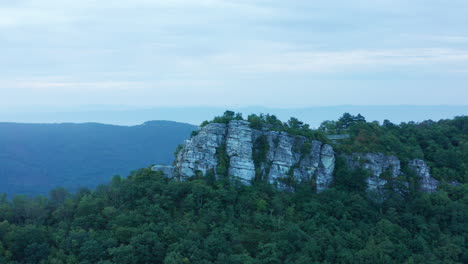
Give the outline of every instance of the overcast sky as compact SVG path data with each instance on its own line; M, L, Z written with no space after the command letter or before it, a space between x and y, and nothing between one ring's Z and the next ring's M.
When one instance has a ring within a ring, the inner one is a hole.
M349 104L358 105L396 105L400 104L423 105L466 105L468 96L468 0L331 0L323 1L301 0L122 0L103 1L90 0L0 0L0 108L19 109L27 107L72 107L117 105L154 107L171 106L216 106L237 107L253 105L276 107L300 107Z

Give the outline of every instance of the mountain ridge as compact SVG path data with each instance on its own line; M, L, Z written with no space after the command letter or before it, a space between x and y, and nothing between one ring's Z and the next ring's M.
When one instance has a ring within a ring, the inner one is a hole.
M156 120L147 122L136 126L121 126L96 123L68 123L46 124L11 123L0 122L0 177L3 181L0 190L9 194L37 194L44 193L57 186L62 186L76 190L79 186L86 187L94 187L98 184L106 182L115 174L127 175L136 168L147 166L154 162L169 162L173 155L173 149L191 134L196 127L192 125L177 122Z
M0 120L21 120L28 123L65 121L82 122L89 121L122 125L136 125L152 119L164 119L197 125L226 109L222 107L191 106L185 107L111 107L103 106L91 108L92 110L85 111L73 108L59 108L48 111L43 109L11 110L0 112ZM339 105L333 106L298 107L280 108L257 106L239 106L232 109L245 115L252 113L275 113L281 120L294 116L308 123L313 127L318 127L323 120L335 120L345 112L356 114L361 113L369 119L382 121L388 119L395 123L414 121L417 122L429 119L437 120L441 119L452 118L457 115L468 114L468 105L386 105Z

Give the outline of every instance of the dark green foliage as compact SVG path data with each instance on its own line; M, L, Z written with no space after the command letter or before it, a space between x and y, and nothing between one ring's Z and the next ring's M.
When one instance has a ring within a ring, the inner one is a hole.
M299 166L298 162L289 169L287 173L283 178L279 178L278 180L288 189L292 190L297 188L299 183L296 180L294 176L294 172ZM299 184L306 184L306 182L302 182ZM311 189L310 192L315 191Z
M296 118L291 117L291 119L284 123L279 120L275 115L266 114L255 115L257 114L252 114L247 117L247 121L249 121L251 128L259 130L265 129L275 131L282 131L287 132L293 135L298 135L306 137L310 139L318 140L324 142L330 142L326 137L324 132L320 130L315 130L311 129L309 125L304 123ZM227 110L222 116L217 116L211 121L204 121L201 125L201 127L205 126L210 123L224 123L226 124L233 120L244 120L239 112L236 114L235 112Z
M468 185L453 186L443 182L436 193L422 193L417 190L417 180L403 162L403 169L410 183L403 195L390 185L384 200L375 201L365 191L368 172L363 170L348 170L341 158L337 158L334 187L316 195L310 187L295 183L293 179L294 165L284 179L284 184L294 188L294 192L281 191L262 181L257 181L250 186L235 184L228 180L229 158L224 145L217 149L218 166L204 175L199 171L195 177L182 182L167 179L159 172L153 172L149 168L137 170L126 179L116 175L110 184L98 186L94 191L84 188L72 194L62 188L51 190L49 198L17 196L10 200L0 194L0 263L24 264L35 263L105 264L124 263L248 263L252 264L273 263L468 263ZM337 130L353 135L336 148L343 152L375 152L396 153L404 160L421 156L430 162L434 174L441 178L461 179L460 183L466 183L467 118L463 117L435 122L412 123L396 125L386 121L381 125L375 122L367 123L363 116L345 116L337 122L328 122L322 132ZM251 116L247 119L257 128L288 132L309 138L296 149L303 155L311 151L312 140L324 136L293 117L284 124L271 115ZM266 161L269 145L266 137L259 137L254 144L254 162L260 178L268 174ZM241 119L241 116L228 111L218 121ZM389 185L395 184L389 176Z
M226 151L226 145L222 145L216 149L216 154L218 165L217 163L216 173L220 178L227 179L229 175L228 175L230 164L230 159Z
M267 163L267 156L269 149L269 144L266 135L261 135L263 136L258 137L254 143L253 152L253 159L256 172L256 180L268 180L265 178L269 173L269 169L270 165L268 164Z
M101 186L94 191L86 191L71 195L60 189L53 191L50 198L23 198L10 201L0 198L0 263L102 263L249 263L253 264L272 263L466 263L468 259L467 249L468 189L466 185L456 187L445 185L437 193L423 194L408 198L397 195L377 204L368 199L361 186L345 188L350 182L336 182L337 187L315 195L309 190L298 188L295 192L284 192L265 185L241 186L226 185L207 180L208 174L183 182L173 181L163 178L160 172L154 172L149 169L140 169L126 179L115 177L110 184ZM37 212L32 214L16 209L21 203L22 208L36 208Z
M142 125L129 127L98 124L91 123L85 124L28 124L0 123L0 177L2 181L0 185L0 192L5 192L12 196L16 194L25 194L29 195L46 194L52 189L58 186L62 186L74 190L81 186L93 187L110 180L109 176L117 174L126 175L136 168L145 167L153 163L164 164L170 164L173 160L173 152L177 145L184 141L196 127L188 124L165 121L151 121Z
M194 130L194 132L193 130L190 136L190 137L194 137L198 135L199 133L199 131L198 130Z
M248 116L248 120L250 123L250 127L254 129L260 129L265 128L269 130L282 132L286 132L292 135L298 135L306 137L313 140L318 140L326 143L329 142L325 135L323 131L311 129L309 125L304 123L296 118L292 117L285 123L282 122L274 115L267 114L267 115L262 114L258 115L252 114Z
M253 129L261 130L263 127L263 122L262 118L256 115L249 115L248 118L249 124L250 122L250 127Z
M181 144L179 144L174 152L174 160L176 160L178 155L182 150L184 146Z
M216 174L214 169L209 169L211 170L208 170L204 178L207 184L211 186L213 186L215 184L216 180Z
M311 141L307 140L308 141L305 141L301 148L301 151L300 152L302 156L309 154L311 151L312 145Z
M211 121L204 121L201 125L201 127L203 127L210 123L222 123L226 124L233 120L243 120L242 114L233 112L234 111L226 110L222 116L217 116Z
M338 151L349 153L356 152L380 152L397 156L403 161L407 161L411 159L418 158L425 160L430 166L432 170L432 174L437 180L455 181L466 183L468 179L468 116L464 116L456 117L451 120L442 120L435 122L430 120L419 123L410 122L397 125L385 120L381 126L378 122L365 122L365 118L351 117L346 114L333 126L333 122L325 122L321 128L322 130L333 131L334 127L344 133L349 133L351 137L342 141L334 148Z
M348 168L345 162L342 157L337 157L335 165L336 168L334 176L334 186L338 189L347 191L352 192L364 193L367 188L367 184L366 180L370 175L369 171L359 168L353 170Z
M210 124L210 122L206 120L204 121L200 124L200 127L203 127L209 124Z
M355 125L362 123L366 123L366 121L364 117L360 114L359 114L356 116L354 116L348 113L345 113L336 123L338 130L345 130Z

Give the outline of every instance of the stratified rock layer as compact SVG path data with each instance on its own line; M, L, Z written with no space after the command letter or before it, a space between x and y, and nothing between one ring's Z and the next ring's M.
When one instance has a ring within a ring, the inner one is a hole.
M195 176L196 171L200 171L201 173L206 174L208 170L216 168L218 162L216 155L217 148L218 148L225 143L226 135L226 124L214 123L208 125L199 131L198 135L186 141L184 147L177 155L176 168L176 175L182 177L190 177Z
M397 157L393 156L388 156L381 153L354 153L351 155L344 155L348 167L352 169L361 168L368 170L371 174L371 176L367 178L368 190L381 190L387 182L383 174L387 172L387 176L394 178L398 177L401 173L401 168L400 161Z
M211 123L200 129L198 134L185 142L176 159L174 169L174 176L182 179L194 176L198 173L206 174L211 171L218 177L225 172L217 171L219 163L218 158L222 157L228 164L223 165L227 171L229 176L247 183L256 178L268 181L285 189L290 189L293 184L306 182L313 184L319 192L330 187L333 180L333 174L335 167L335 153L332 146L305 137L277 131L252 129L247 121L235 120L227 124ZM369 171L371 175L367 178L368 190L382 191L389 179L396 178L402 174L400 161L397 157L380 153L354 153L350 155L343 155L347 165L351 169L361 168ZM431 177L429 166L422 160L416 159L408 162L408 168L414 171L420 180L420 190L427 192L436 191L439 182ZM402 184L407 186L406 181Z
M351 155L344 155L347 164L349 168L354 169L359 167L367 170L372 174L367 180L369 190L381 190L387 182L388 177L395 178L403 174L401 170L401 166L400 161L397 157L380 153L354 153ZM418 178L420 183L419 189L424 192L431 192L436 191L439 184L439 182L431 176L429 167L422 159L415 159L408 162L408 168L414 172ZM407 185L406 181L403 185ZM383 176L385 172L387 175Z
M420 190L424 192L432 192L436 191L439 184L439 181L431 177L430 170L429 166L422 160L420 159L414 159L409 162L409 168L413 170L415 172L419 179L420 183Z
M211 123L201 129L198 135L186 141L184 146L177 156L176 165L176 174L183 178L194 176L197 170L205 174L210 170L216 171L218 162L216 153L220 147L225 146L226 153L229 159L229 176L235 177L247 183L260 174L272 183L277 183L281 186L286 182L297 182L311 181L316 183L317 190L321 191L329 186L331 182L335 163L334 149L329 145L300 136L291 135L285 132L251 129L248 121L239 121L235 120L225 124ZM256 143L262 137L266 142L266 152L260 160L254 161L254 152Z
M254 163L252 158L253 148L253 136L252 131L249 127L248 122L242 121L231 121L228 127L226 135L226 150L227 154L230 159L229 174L238 178L245 181L249 181L255 177L255 168Z

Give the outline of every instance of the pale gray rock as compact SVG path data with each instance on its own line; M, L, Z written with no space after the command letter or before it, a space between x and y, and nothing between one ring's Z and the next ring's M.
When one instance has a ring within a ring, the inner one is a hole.
M354 153L351 155L345 155L345 159L348 165L351 169L355 169L359 167L368 170L372 175L367 179L368 189L371 190L382 190L383 186L388 182L380 176L385 172L389 172L391 178L395 178L401 175L401 168L400 161L397 157L389 155L385 155L381 153Z
M402 175L400 161L397 157L380 153L354 153L351 155L344 155L345 159L349 167L353 169L360 167L370 171L371 175L367 180L369 190L374 190L381 191L383 186L388 182L381 177L384 172L388 172L390 177L395 178ZM439 184L439 182L431 176L429 167L424 160L419 159L415 159L408 162L409 169L413 170L418 178L420 179L420 184L419 189L424 192L432 192L436 191ZM408 183L405 181L401 183L408 188Z
M276 132L272 131L267 134L270 147L267 155L269 164L271 165L268 177L270 182L275 183L281 183L283 178L292 177L295 183L315 181L317 188L317 192L329 187L332 181L335 161L334 152L331 146L315 140L310 141L301 136L292 136L285 132ZM305 144L309 144L310 149L305 149Z
M251 129L248 121L239 121L235 120L227 124L210 124L200 129L199 134L186 141L182 149L177 156L175 172L182 178L194 176L197 170L205 174L211 169L216 169L217 163L216 150L224 144L230 161L229 176L238 178L247 183L255 178L256 170L253 156L256 142L261 137L266 138L268 150L258 169L262 172L264 179L281 187L287 188L283 182L292 180L297 183L315 181L319 192L331 185L335 158L333 148L318 141L313 141L301 136L294 136L284 132L271 131L267 129L261 130Z
M255 177L255 168L254 163L252 158L253 144L253 137L252 130L249 126L249 122L245 121L231 121L228 125L226 144L226 150L227 154L230 159L229 175L237 177L245 182L248 182Z
M308 154L303 156L299 167L295 169L295 173L294 174L296 178L300 181L307 181L314 180L314 176L316 178L317 184L320 178L319 174L324 172L321 170L322 158L322 147L325 145L318 141L311 141L311 146L310 150Z
M250 128L249 122L235 120L227 124L213 123L201 128L198 134L185 142L176 159L173 171L175 176L182 179L195 176L198 171L205 174L212 169L215 173L218 164L217 152L220 147L224 147L229 160L228 176L240 179L243 183L248 183L255 178L257 169L262 178L286 190L291 189L291 183L314 183L318 192L329 188L333 180L333 175L335 167L335 153L332 146L315 140L310 140L302 136L295 136L285 132L271 131L267 128L260 130ZM354 153L350 155L344 155L345 161L351 169L362 168L370 171L370 176L367 180L369 190L383 191L383 187L387 182L386 177L396 178L402 174L400 161L397 157L380 153ZM423 160L416 159L409 162L409 168L414 170L421 180L421 190L428 192L436 190L439 182L431 177L429 168ZM254 161L254 154L258 152L259 139L266 140L267 149L265 157L261 157L261 160ZM155 170L161 170L170 177L171 168L154 167Z
M285 178L291 173L291 169L298 160L295 156L293 152L293 137L285 132L274 132L274 131L267 134L269 145L269 151L267 155L267 160L271 163L268 178L268 180L272 183L276 182L280 179Z
M320 192L328 188L332 182L333 178L333 174L335 166L335 154L333 148L327 144L323 144L320 154L320 165L316 180L317 186L317 191Z
M420 181L420 189L424 192L432 192L436 191L439 184L439 181L438 181L431 176L429 167L425 162L424 160L419 159L415 159L410 161L408 165L410 169L412 169L418 177Z
M184 145L178 154L175 167L176 176L183 178L195 176L196 172L199 171L204 174L211 169L215 170L217 165L217 160L216 153L218 148L225 143L226 137L226 125L218 123L211 123L200 129L198 134L190 139L186 140Z

